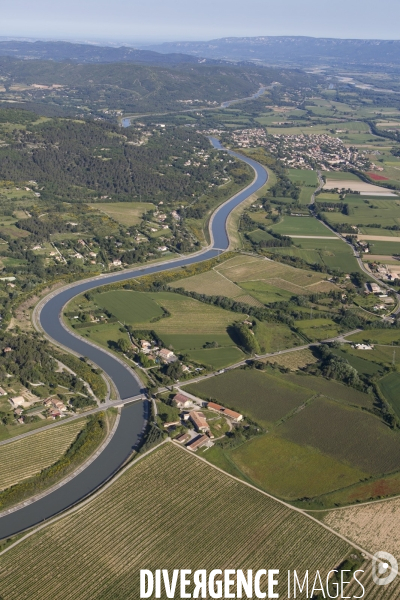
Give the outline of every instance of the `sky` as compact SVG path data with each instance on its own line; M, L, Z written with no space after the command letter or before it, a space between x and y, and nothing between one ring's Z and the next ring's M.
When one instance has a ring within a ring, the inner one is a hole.
M112 0L0 0L1 13L0 36L106 42L130 43L134 45L166 41L207 40L229 36L239 37L265 35L300 35L320 37L399 39L400 0L382 0L378 3L367 0L254 0Z

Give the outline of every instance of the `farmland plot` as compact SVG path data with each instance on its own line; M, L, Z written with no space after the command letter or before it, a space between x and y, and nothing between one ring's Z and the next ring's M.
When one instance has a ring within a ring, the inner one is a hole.
M27 478L32 476L57 461L67 450L82 429L85 423L85 419L79 419L67 424L20 439L6 444L0 447L0 490L7 488Z
M216 568L260 569L272 564L283 573L295 566L301 572L311 568L319 569L322 576L341 562L351 549L347 543L305 516L216 470L184 450L169 443L133 465L107 489L76 512L65 517L24 540L2 556L0 575L3 599L84 600L99 598L106 600L133 600L139 597L139 569L144 568L154 569L161 567L170 570L179 567L195 570L200 567L209 570ZM198 519L187 518L189 505L191 514L202 514L206 505L213 508L207 511L207 526L199 537ZM285 596L286 576L280 580L279 594ZM24 577L20 577L22 562L24 566ZM186 475L182 486L182 473ZM183 536L181 523L185 523Z

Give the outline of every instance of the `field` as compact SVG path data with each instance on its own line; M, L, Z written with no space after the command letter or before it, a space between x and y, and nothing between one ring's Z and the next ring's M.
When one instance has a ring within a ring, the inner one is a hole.
M344 461L372 475L379 475L396 471L399 467L398 458L400 450L400 435L391 430L375 417L367 413L323 399L317 399L289 420L280 426L280 435L293 442L303 445L310 445L337 460Z
M240 412L266 427L277 421L302 404L313 395L313 391L298 386L279 377L256 370L236 369L203 381L186 386L189 392L207 399L211 398L224 405Z
M207 365L212 367L215 369L220 369L245 359L245 355L236 347L226 347L228 348L204 349L196 350L188 352L190 358L198 363Z
M84 419L71 422L61 426L37 433L31 436L0 446L0 491L25 479L34 475L55 462L64 454L81 430L85 423Z
M172 287L182 287L186 290L211 295L221 295L233 298L238 301L255 305L267 304L275 302L289 300L293 295L308 294L319 291L328 291L336 287L327 281L324 275L320 273L294 268L278 262L243 255L239 255L222 263L211 271L173 282Z
M151 210L154 210L155 206L151 203L141 202L116 202L114 203L100 203L88 204L92 208L101 211L114 220L128 227L139 224L143 215L143 214Z
M255 484L275 495L289 501L305 497L315 497L352 484L367 476L362 471L340 462L329 456L323 454L310 446L302 446L281 438L276 435L267 434L256 438L229 453L230 458L238 469Z
M394 499L389 501L375 503L364 506L353 507L330 512L323 517L323 522L351 540L356 541L366 549L373 553L383 549L397 557L400 557L400 531L398 527L393 525L398 523L400 518L400 499Z
M313 319L304 319L295 322L295 325L310 341L323 340L338 336L339 328L337 324L330 319L318 318Z
M314 391L314 392L325 396L354 406L358 406L364 408L373 408L373 396L366 394L355 389L335 381L326 379L322 377L317 377L300 373L298 374L288 374L283 377L289 381L297 385L303 386Z
M361 195L384 196L396 198L396 194L385 188L364 182L360 180L348 179L336 179L330 178L330 173L323 188L323 189L328 190L337 188L339 189L349 189L355 192L360 192Z
M316 171L309 170L305 169L288 169L288 175L292 182L297 184L304 185L316 188L318 185L318 180Z
M148 321L154 318L162 316L163 312L157 303L151 299L148 295L144 293L125 290L103 292L95 297L95 302L99 306L108 310L120 321L129 324L133 324L139 322Z
M192 570L230 567L257 570L271 565L283 573L295 566L301 574L307 569L320 570L322 578L336 565L340 564L351 549L347 543L304 515L295 512L271 498L233 479L169 443L133 465L113 484L77 511L50 525L22 541L3 555L0 574L3 600L19 599L66 600L101 598L105 600L134 600L139 596L139 569L165 568L170 571L181 566ZM192 515L200 515L207 511L207 527L199 534L199 520L188 517L188 506ZM285 595L286 576L275 591ZM24 564L24 577L21 577L21 564ZM182 486L182 472L185 476Z
M391 373L379 380L379 387L381 391L385 397L391 405L398 416L400 417L400 373L396 372L397 373Z
M335 268L345 273L356 272L361 271L349 245L342 242L337 236L330 239L309 239L305 238L301 239L294 239L294 246L287 248L269 248L268 251L274 254L278 254L292 256L296 256L311 264L317 263L331 268ZM339 213L326 213L330 215Z
M366 329L348 337L347 339L352 342L361 343L368 340L375 344L390 345L393 343L400 342L400 331L396 329ZM370 353L373 354L374 350ZM393 352L393 347L391 351Z
M310 364L317 362L317 357L316 359L310 349L304 349L293 352L290 352L279 355L274 356L270 358L265 359L265 363L276 363L292 370L296 370L304 367Z
M297 235L312 236L335 237L334 234L317 219L313 217L301 217L287 216L285 215L280 222L271 227L274 231L283 235Z

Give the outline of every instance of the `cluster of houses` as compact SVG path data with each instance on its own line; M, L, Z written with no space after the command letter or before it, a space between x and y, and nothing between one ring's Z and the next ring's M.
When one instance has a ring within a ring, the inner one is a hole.
M23 424L24 422L24 418L23 414L25 410L30 408L40 400L39 398L30 394L31 398L28 398L23 395L19 395L7 398L10 404L18 423ZM60 400L56 397L50 397L44 400L42 405L46 410L47 417L54 420L65 416L65 414L68 410L67 406ZM0 387L0 396L4 396L8 394L4 389ZM43 409L42 407L38 407L37 414L41 413ZM44 418L42 414L42 418Z
M208 448L212 446L214 437L206 417L200 409L199 405L220 415L223 416L233 423L238 423L243 420L243 416L239 413L212 402L204 402L194 398L191 398L181 393L177 393L173 399L174 406L182 411L181 416L183 422L190 421L194 429L193 433L187 432L175 438L177 442L183 444L190 450L194 452L200 448L204 447ZM164 424L166 426L172 424Z
M151 360L156 361L157 357L158 357L160 361L166 364L174 362L178 360L178 359L174 352L166 348L161 348L153 343L146 340L140 340L140 351L144 354Z

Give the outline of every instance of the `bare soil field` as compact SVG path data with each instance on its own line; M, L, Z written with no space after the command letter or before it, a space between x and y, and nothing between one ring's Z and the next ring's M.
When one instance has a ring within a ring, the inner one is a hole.
M385 188L377 186L367 183L360 181L342 180L328 179L323 187L326 190L338 188L339 189L349 189L356 192L360 192L361 195L368 195L379 196L396 197L396 194Z
M377 236L365 234L361 234L357 236L359 241L360 240L380 241L385 242L400 242L400 237L388 236ZM382 260L382 256L380 256L379 260Z
M400 498L388 501L375 503L338 510L331 511L323 520L329 526L343 535L356 542L366 549L373 553L383 549L388 552L399 558L400 556L400 529L394 525L400 521Z

